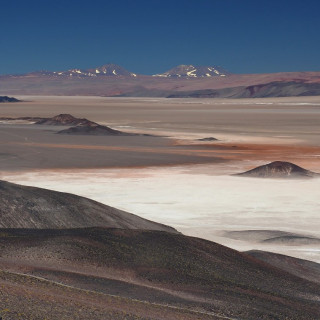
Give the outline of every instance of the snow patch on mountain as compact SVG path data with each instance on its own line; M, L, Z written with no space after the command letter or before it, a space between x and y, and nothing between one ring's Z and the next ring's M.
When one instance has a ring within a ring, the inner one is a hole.
M221 68L216 66L212 66L208 67L204 66L182 65L180 65L176 67L171 69L166 72L161 74L157 74L153 75L154 77L179 78L183 77L186 78L200 78L207 77L226 76L228 73L224 70Z

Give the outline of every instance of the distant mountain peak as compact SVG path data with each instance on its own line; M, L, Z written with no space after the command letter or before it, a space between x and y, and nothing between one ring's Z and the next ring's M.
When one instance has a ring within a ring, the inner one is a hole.
M156 74L152 76L158 77L175 78L203 78L208 77L206 78L221 76L219 77L223 77L228 74L225 70L220 67L216 66L204 66L184 65L180 65L178 66L173 68L161 74Z

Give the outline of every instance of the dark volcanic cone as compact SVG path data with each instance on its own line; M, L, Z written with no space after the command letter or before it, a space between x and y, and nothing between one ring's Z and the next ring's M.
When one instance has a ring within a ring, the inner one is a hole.
M71 126L76 125L80 125L95 124L97 124L84 118L76 118L69 114L60 114L51 118L45 118L41 120L36 122L35 124L44 125L67 125Z
M288 162L279 161L275 161L266 165L263 165L243 173L236 174L234 175L241 176L249 177L266 178L307 178L320 177L320 174L307 170L292 163Z
M213 137L207 137L198 139L196 140L200 141L218 141L218 139Z
M147 220L135 215L100 203L86 198L67 193L58 192L45 189L18 185L0 180L0 228L20 228L49 229L93 227L136 229L157 230L171 232L176 232L176 230L170 227Z
M0 103L3 102L3 103L8 102L18 102L21 101L17 99L12 97L4 96L0 96Z
M109 127L97 124L92 122L92 123L83 124L73 127L59 131L58 134L83 135L135 135L133 134L127 133L109 128Z

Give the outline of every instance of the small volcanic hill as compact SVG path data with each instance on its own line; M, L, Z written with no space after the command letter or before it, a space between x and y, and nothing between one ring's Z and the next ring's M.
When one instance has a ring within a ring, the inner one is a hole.
M1 299L0 306L17 312L26 312L31 320L45 317L35 317L36 313L45 314L48 302L54 305L50 313L50 319L68 319L57 316L62 309L68 311L72 302L85 311L94 308L102 313L98 316L94 313L89 318L81 317L69 317L69 319L158 319L164 320L211 319L244 319L248 320L267 319L314 320L320 318L320 288L318 284L301 278L250 256L206 240L166 232L99 228L64 230L28 230L0 229L0 266L6 273L0 272ZM131 317L125 315L110 316L112 306L114 312L129 312ZM42 304L43 308L35 308L31 299L36 299L36 305ZM63 299L59 299L60 295L51 293L59 289ZM68 287L57 286L57 282ZM146 301L143 308L141 301Z
M304 169L292 163L288 162L279 161L275 161L266 165L263 165L243 173L235 174L235 176L253 177L258 178L307 178L320 177L320 174Z
M69 114L60 114L51 118L44 118L36 122L35 124L42 125L55 125L59 126L59 125L63 126L67 126L82 125L94 124L95 123L90 121L86 119L84 119L76 118Z
M66 126L72 126L72 127L56 132L59 134L82 135L124 135L129 136L137 134L124 133L124 132L112 129L106 126L100 125L99 124L84 118L77 118L69 114L60 114L51 118L44 118L39 120L34 124L43 125Z
M0 96L0 103L13 102L18 102L21 101L15 98L6 96Z
M177 232L176 230L167 226L146 220L130 213L119 210L89 199L71 194L53 191L45 189L19 185L3 181L0 181L0 228L27 228L42 229L96 227L160 230L170 232Z
M203 138L197 139L197 141L205 141L203 142L212 141L218 141L218 139L213 137L207 137Z
M124 132L112 129L106 126L100 125L96 123L92 122L91 123L83 124L73 127L59 131L58 134L82 135L130 135L134 135L136 134L124 133Z

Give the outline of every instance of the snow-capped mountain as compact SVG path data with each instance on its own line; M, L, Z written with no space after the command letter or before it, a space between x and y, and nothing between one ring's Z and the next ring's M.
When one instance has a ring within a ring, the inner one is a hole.
M98 75L117 76L131 76L136 77L137 75L128 71L122 67L118 65L114 64L108 64L97 68L85 70L93 74Z
M115 64L107 64L102 66L94 68L83 69L77 68L61 71L48 71L44 70L31 72L24 74L16 74L0 75L0 77L32 77L40 77L57 78L61 77L68 78L72 78L105 77L129 77L134 78L141 75L136 74L131 72L120 66ZM216 77L218 76L223 77L229 74L223 68L215 66L204 66L184 65L180 65L163 73L154 75L151 77L174 78L203 78Z
M180 65L176 67L171 69L164 73L160 74L152 75L155 77L177 78L193 78L214 77L219 76L223 77L227 75L228 73L223 69L219 67L215 66L204 66L184 65Z
M89 77L110 76L114 77L117 76L136 77L136 74L128 71L122 67L118 65L114 64L107 64L100 67L87 69L71 69L64 71L56 71L52 72L48 71L40 71L28 73L27 76L53 76L57 77L61 76L68 77Z

